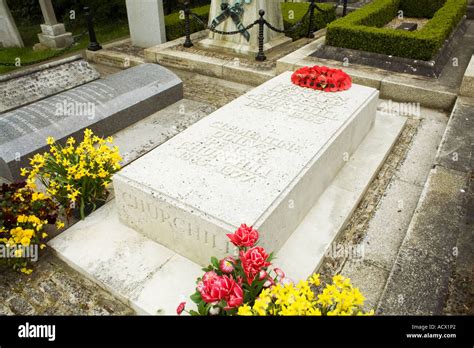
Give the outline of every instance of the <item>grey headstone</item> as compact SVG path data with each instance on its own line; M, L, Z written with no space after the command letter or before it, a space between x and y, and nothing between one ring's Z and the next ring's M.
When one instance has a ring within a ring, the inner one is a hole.
M30 158L35 154L47 151L46 138L50 136L63 143L71 136L81 140L83 131L88 128L100 136L108 136L182 99L183 95L183 85L181 80L173 73L167 69L155 64L144 64L102 79L70 90L6 113L0 115L0 156L8 165L14 179L20 178L19 173L21 168L28 166Z
M19 33L16 25L7 4L6 0L0 0L0 47L24 47L23 41Z
M0 159L0 184L2 183L2 179L5 181L13 181L13 178L9 168L5 161L1 158Z
M11 110L61 92L81 85L99 79L100 75L97 71L90 66L89 63L80 56L76 56L49 64L46 64L39 67L9 74L0 77L0 113Z

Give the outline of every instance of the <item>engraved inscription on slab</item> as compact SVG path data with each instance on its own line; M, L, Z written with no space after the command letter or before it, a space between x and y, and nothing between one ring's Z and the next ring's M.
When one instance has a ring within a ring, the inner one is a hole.
M0 82L0 113L22 106L58 93L98 79L101 76L84 60L78 60L68 63L34 72L30 74Z
M254 225L262 231L262 244L273 250L278 250L327 186L345 164L344 153L352 154L371 129L376 113L378 93L375 89L354 85L351 90L339 93L326 93L296 86L291 83L291 73L287 72L273 79L231 102L125 168L113 178L121 221L145 235L200 264L205 264L212 255L222 256L227 239L224 234L245 223ZM211 244L187 235L188 224L170 225L159 220L149 223L149 215L156 211L168 211L171 220L186 221L204 234L216 239ZM136 199L148 208L144 209L132 202ZM295 208L288 208L288 200L294 200Z

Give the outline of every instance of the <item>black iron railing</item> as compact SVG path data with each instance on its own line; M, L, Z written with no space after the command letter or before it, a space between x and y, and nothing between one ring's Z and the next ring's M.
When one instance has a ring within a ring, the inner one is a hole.
M213 26L211 26L206 23L198 16L192 12L189 1L185 1L184 5L185 25L185 41L183 46L187 48L192 47L191 32L190 28L191 24L191 17L199 23L205 28L215 33L223 35L235 35L247 32L256 25L259 25L258 36L258 52L256 56L256 60L261 62L266 60L266 56L264 52L265 31L264 29L265 25L273 31L280 33L290 33L301 27L309 15L309 21L307 37L310 38L314 38L314 21L315 11L317 10L322 13L331 11L331 9L327 10L320 7L316 2L316 0L310 0L310 4L308 10L305 14L299 21L289 28L285 29L280 29L274 26L265 19L265 10L259 10L259 18L252 23L238 30L232 31L222 31ZM345 17L347 10L347 0L338 0L335 6L336 9L343 1L343 14Z

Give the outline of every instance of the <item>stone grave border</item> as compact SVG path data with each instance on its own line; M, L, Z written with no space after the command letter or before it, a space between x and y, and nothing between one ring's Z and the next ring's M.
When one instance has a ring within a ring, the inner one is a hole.
M184 44L185 38L183 37L145 50L145 58L129 55L111 50L114 46L126 43L130 43L130 39L119 41L105 46L103 50L95 52L87 51L87 58L93 62L124 69L128 68L126 62L130 62L130 67L147 62L159 64L169 67L180 69L226 80L251 85L258 85L286 71L294 71L303 66L322 65L341 68L348 72L352 77L355 83L378 89L381 93L381 98L397 101L419 103L425 107L450 111L454 105L457 95L457 91L442 85L434 78L409 75L402 73L391 72L383 69L354 64L346 68L340 61L311 57L313 53L324 44L326 28L315 33L315 40L276 61L276 69L263 71L249 67L236 67L230 62L216 58L198 55L193 53L174 50L173 47ZM193 41L208 36L208 30L192 34Z
M429 77L438 77L446 64L448 63L450 56L459 42L459 39L466 33L467 27L466 15L450 35L436 56L430 61L422 61L376 53L326 45L322 46L311 55L317 58L330 59L338 61L342 61L347 57L351 63L366 65L400 73L405 73Z
M325 38L323 37L288 55L278 60L276 69L278 74L287 71L293 71L305 66L324 65L340 68L347 72L352 78L355 83L375 88L379 90L381 99L388 99L408 103L419 103L425 107L450 111L454 105L457 97L457 91L442 85L437 79L419 76L414 77L408 74L391 72L383 69L376 68L355 64L351 64L346 67L342 62L334 60L313 57L312 54L325 43Z
M181 69L223 79L230 81L244 83L257 86L265 82L278 75L274 69L268 69L258 68L258 63L254 65L245 65L236 66L233 61L226 60L216 57L207 56L192 52L184 51L180 51L173 48L184 44L186 38L181 38L170 42L150 48L145 50L145 57L146 61L160 64L168 67ZM209 30L204 30L195 34L192 38L195 43L196 42L209 36ZM327 29L322 29L314 33L315 37L318 38L324 36ZM272 58L270 54L267 58L267 63L273 61L276 63L277 59ZM287 45L296 44L298 41L303 42L308 38L300 38L302 39ZM234 58L238 56L229 54L229 58ZM276 53L278 49L274 49L273 53ZM254 58L248 58L253 62Z
M84 59L83 55L78 54L58 60L48 63L43 64L18 71L15 71L8 73L0 75L0 83L3 82L22 77L38 72L50 69L59 66L73 62L79 60Z
M465 72L461 86L460 93L460 95L470 97L474 97L474 55L473 55L468 66L468 67Z

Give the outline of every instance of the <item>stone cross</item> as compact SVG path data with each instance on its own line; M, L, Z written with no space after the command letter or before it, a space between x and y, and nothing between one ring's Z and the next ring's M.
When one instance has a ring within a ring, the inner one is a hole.
M41 24L41 28L42 32L38 36L40 42L40 46L44 46L55 49L59 49L67 47L73 43L73 39L72 34L66 31L64 24L58 23L51 0L39 0L40 5L44 20L44 24Z
M6 0L0 0L0 47L23 47L24 45L13 18L6 2Z
M52 3L52 0L39 0L40 5L44 20L46 25L54 25L58 23L57 20Z

